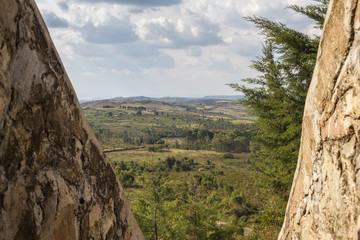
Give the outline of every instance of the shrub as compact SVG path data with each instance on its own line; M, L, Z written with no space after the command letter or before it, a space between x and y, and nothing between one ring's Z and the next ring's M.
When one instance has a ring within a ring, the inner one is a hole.
M226 153L224 154L223 154L222 158L227 159L234 159L234 155L231 153Z

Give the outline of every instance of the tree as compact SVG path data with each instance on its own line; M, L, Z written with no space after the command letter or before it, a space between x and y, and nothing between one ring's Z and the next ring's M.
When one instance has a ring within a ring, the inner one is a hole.
M253 61L251 67L262 74L255 78L242 79L256 87L249 87L237 84L230 84L235 90L243 92L245 96L241 101L250 111L252 115L256 116L256 133L253 139L260 149L253 155L257 162L267 166L258 166L272 181L273 188L282 192L286 192L290 189L292 176L296 163L300 141L302 118L305 100L315 64L319 37L312 37L287 27L281 23L274 22L262 17L247 17L246 19L254 23L256 27L260 29L266 40L263 46L262 56ZM304 7L290 6L292 10L305 15L314 20L317 27L322 28L327 7L328 0L315 0L318 4Z
M235 153L248 152L249 150L249 140L248 135L245 131L238 130L234 131L233 131L226 134L219 132L221 133L216 133L214 137L211 142L213 150L220 152L231 152Z
M256 116L256 130L252 140L257 149L252 155L252 161L257 169L262 172L263 180L262 184L274 197L282 199L278 207L284 211L297 161L298 151L300 145L301 127L306 95L311 79L316 60L319 36L312 37L288 27L284 24L272 21L262 17L247 17L246 19L254 23L265 39L261 56L252 63L251 67L260 73L259 77L243 79L244 82L249 83L252 87L236 84L230 84L234 89L243 93L244 97L241 101L249 110L252 115ZM289 8L314 20L317 28L322 29L329 0L315 0L316 3L305 7L300 7L295 5L289 6ZM281 220L277 225L281 226Z
M164 239L170 230L167 222L168 220L168 211L166 211L166 202L173 198L174 193L168 178L167 172L153 171L150 177L144 182L144 187L148 190L144 192L144 197L139 197L137 202L134 202L133 206L133 211L136 218L139 224L146 239L152 239L156 240L160 239Z

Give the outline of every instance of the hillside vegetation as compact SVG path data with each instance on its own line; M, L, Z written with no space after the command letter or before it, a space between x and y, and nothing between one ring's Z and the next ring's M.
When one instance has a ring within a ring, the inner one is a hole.
M186 102L162 102L151 100L105 100L82 104L85 115L107 153L107 157L112 163L116 173L127 192L132 209L143 232L148 239L256 239L263 233L263 229L268 228L265 237L271 240L277 233L271 228L273 220L278 223L282 219L270 219L273 213L269 212L262 214L264 200L269 198L267 190L257 188L259 173L253 169L253 165L249 160L250 152L252 148L250 142L254 119L248 115L243 106L236 101L230 100L194 100ZM264 215L269 217L262 221ZM142 147L136 150L128 149Z
M186 103L173 102L173 103L150 100L107 100L91 102L82 104L83 110L98 139L99 139L105 150L138 146L147 146L151 144L163 145L169 147L173 147L191 149L202 149L223 151L230 148L231 143L228 141L236 141L248 149L249 142L244 138L251 125L253 120L248 114L243 106L235 101L227 100L199 100L190 101Z

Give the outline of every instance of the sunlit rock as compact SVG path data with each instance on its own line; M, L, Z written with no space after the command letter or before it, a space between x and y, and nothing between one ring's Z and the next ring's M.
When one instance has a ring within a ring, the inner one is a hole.
M0 239L70 239L144 239L133 217L123 191L109 163L105 160L100 147L84 117L73 89L43 21L33 0L2 0L0 4Z
M319 48L317 63L307 98L304 115L300 154L284 223L279 239L358 239L360 227L360 171L360 69L360 3L356 0L332 0L329 6L323 34Z

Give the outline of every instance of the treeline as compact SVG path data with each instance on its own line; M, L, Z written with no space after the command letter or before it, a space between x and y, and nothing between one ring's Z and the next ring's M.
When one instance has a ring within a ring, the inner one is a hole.
M216 132L210 131L206 129L186 129L183 134L183 141L180 146L181 148L197 150L213 150L219 152L230 152L237 153L246 152L250 152L250 134L248 131L240 129L232 131L227 133L221 132Z
M163 144L164 142L161 136L164 136L151 132L150 130L136 135L133 135L127 131L118 132L112 131L108 129L94 126L91 126L94 133L96 137L104 148L114 148L117 146L127 146L131 145L140 146L144 145ZM173 135L174 133L169 134Z
M130 110L137 111L146 111L147 109L146 107L140 106L139 107L129 106L119 105L121 106L117 106L119 107L117 108ZM104 105L103 108L116 108L115 106L109 105Z
M114 132L108 129L92 126L95 135L104 147L111 146L134 145L138 146L145 145L162 145L166 146L164 139L173 138L179 138L172 147L190 150L211 150L219 152L230 152L235 153L250 152L250 133L246 130L237 130L226 133L222 132L216 132L205 129L172 128L167 131L163 129L159 132L154 129L149 129L134 136L129 131L118 132Z
M146 107L140 106L141 107L127 106L122 105L120 106L119 107L119 108L124 109L136 111L146 111L147 109Z
M166 113L161 116L157 115L149 116L116 116L111 112L100 112L94 111L96 119L102 118L102 124L114 124L114 129L110 129L111 125L105 128L101 126L90 118L89 119L90 124L97 138L104 148L114 148L122 146L143 146L157 144L163 144L162 142L167 139L179 139L172 147L193 150L212 150L220 152L230 152L237 153L250 151L250 130L253 126L250 124L233 124L229 121L222 119L217 120L205 119L186 114L176 114ZM139 122L140 124L136 125L137 129L129 128L120 131L116 130L117 126L116 119L125 119L134 119L133 124ZM150 122L151 126L145 123L142 126L142 122ZM192 128L193 125L198 125L199 127Z

